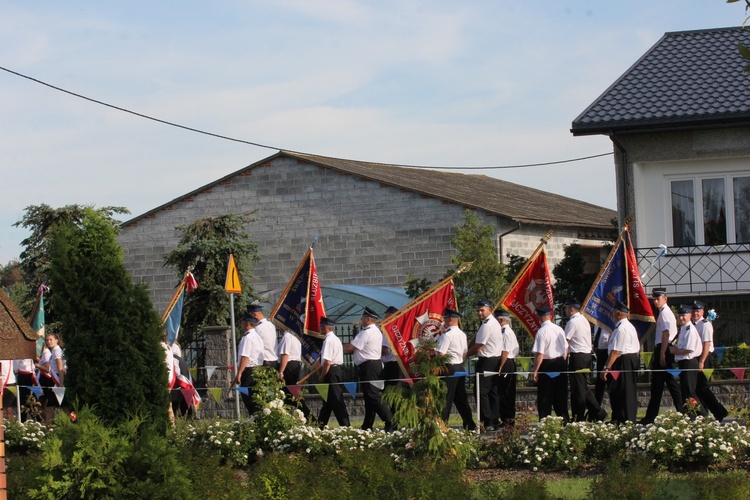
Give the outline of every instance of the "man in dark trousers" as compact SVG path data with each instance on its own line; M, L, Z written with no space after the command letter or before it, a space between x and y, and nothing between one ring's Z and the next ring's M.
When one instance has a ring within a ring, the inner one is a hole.
M502 336L500 324L493 315L493 306L489 301L483 300L477 303L477 314L482 322L468 351L467 358L477 354L476 372L481 374L487 372L493 374L488 376L481 375L479 385L479 400L481 423L486 431L496 430L499 425L499 375L498 377L502 352Z
M447 424L450 416L452 406L455 405L462 419L463 427L468 430L472 431L476 429L471 408L468 402L465 377L455 377L456 372L465 372L464 362L467 351L467 341L465 333L459 327L460 314L454 310L446 308L443 314L445 331L438 340L437 353L448 356L447 365L448 373L444 380L447 386L446 403L441 415L442 420Z
M698 361L698 367L699 371L696 391L699 398L703 403L708 411L710 411L719 422L728 416L728 411L717 399L710 388L710 382L702 370L713 368L713 354L714 350L713 335L714 332L712 323L704 316L705 307L703 303L697 302L692 305L692 319L699 333L703 345L701 354Z
M685 412L679 382L666 370L675 368L674 356L669 350L669 344L676 342L678 332L676 319L668 304L668 297L664 288L653 288L652 297L654 304L658 311L658 317L656 321L655 336L655 345L651 365L651 393L646 415L639 423L646 425L653 423L659 412L664 386L666 385L672 398L676 410L681 413Z
M537 409L540 420L552 414L553 407L557 416L562 417L564 422L568 422L569 418L567 406L568 380L563 372L566 371L567 343L563 329L551 322L551 309L545 305L536 309L541 325L536 334L532 350L534 357L533 379L537 384Z
M500 309L495 311L494 315L501 327L502 339L502 348L498 388L499 400L499 412L500 426L511 426L515 425L516 410L516 395L517 379L515 358L519 355L519 347L516 336L510 324L510 314L506 311Z
M325 334L320 356L321 367L320 382L329 384L328 398L324 403L319 414L318 421L322 429L327 425L331 412L335 415L339 426L350 426L349 416L343 397L341 367L343 363L343 348L340 340L333 331L335 324L332 320L322 317L320 321L321 333Z
M609 378L610 390L610 400L612 408L612 421L617 424L629 421L635 423L637 412L637 371L640 365L639 353L640 345L637 332L634 326L628 321L629 309L622 303L618 301L615 306L615 318L617 322L615 328L610 337L609 346L609 355L604 368L600 375L602 380ZM618 372L618 377L613 377L612 371Z
M383 337L376 325L379 316L372 309L365 307L361 317L361 330L350 343L343 346L344 354L353 354L353 361L358 370L361 391L364 397L366 417L362 425L362 429L372 429L374 422L374 415L379 416L384 422L386 431L394 430L391 410L381 399L383 387L381 358Z

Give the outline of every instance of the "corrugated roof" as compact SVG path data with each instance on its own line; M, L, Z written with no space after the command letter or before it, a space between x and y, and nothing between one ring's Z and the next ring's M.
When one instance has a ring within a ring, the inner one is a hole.
M597 99L573 121L571 131L575 135L599 134L621 131L660 127L704 126L750 122L750 95L747 90L750 83L750 74L743 69L748 64L738 53L739 43L750 45L750 31L739 27L667 33Z
M613 227L610 220L617 215L615 211L578 200L482 175L454 173L343 159L282 151L274 155L187 194L124 223L125 226L185 199L194 196L211 187L282 156L286 156L312 164L328 168L427 196L477 209L508 218L520 223L550 226L562 226L609 230Z

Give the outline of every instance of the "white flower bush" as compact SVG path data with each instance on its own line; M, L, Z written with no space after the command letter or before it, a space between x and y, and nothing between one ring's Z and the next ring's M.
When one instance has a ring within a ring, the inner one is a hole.
M46 436L51 430L40 423L35 421L27 421L20 424L14 420L12 421L5 421L4 427L5 437L5 443L9 451L22 452L36 451L40 450Z

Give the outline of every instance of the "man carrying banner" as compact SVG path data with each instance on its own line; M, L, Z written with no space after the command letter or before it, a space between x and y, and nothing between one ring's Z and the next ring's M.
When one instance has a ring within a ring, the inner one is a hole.
M467 356L470 357L477 353L476 372L481 374L485 372L494 374L480 376L479 390L481 423L486 431L496 430L499 425L499 387L498 383L499 375L494 375L499 373L502 351L502 334L501 327L497 320L492 314L493 306L489 301L482 300L477 303L477 314L482 322L472 344L469 348Z
M569 320L565 327L565 335L569 345L568 367L569 375L572 421L585 421L587 409L590 420L603 421L607 414L601 409L588 385L588 377L592 364L592 344L590 324L580 312L581 306L579 301L569 297L564 304L564 308Z
M329 384L327 399L324 403L319 414L318 422L322 430L327 425L332 411L335 416L340 427L350 427L349 415L343 397L341 367L343 363L343 347L341 341L335 334L333 330L335 323L326 317L320 317L320 329L325 335L320 355L321 365L320 382Z
M436 350L437 353L448 356L447 365L448 373L444 380L447 386L446 404L441 414L442 420L447 424L449 420L452 407L454 403L462 419L463 428L473 432L477 428L473 418L472 410L468 402L466 390L466 378L453 376L458 372L465 372L464 361L468 350L466 336L459 326L460 314L456 311L448 308L443 312L445 332L440 336Z
M692 307L692 319L701 338L702 346L702 351L698 361L698 367L699 371L696 390L699 398L705 406L708 411L710 411L719 422L728 416L728 411L717 399L710 388L710 371L708 377L703 370L711 370L713 367L713 354L714 350L713 335L713 325L704 315L705 305L699 302L695 302Z
M243 402L250 416L260 409L254 402L252 397L253 371L256 367L263 365L263 359L264 347L263 342L255 327L259 321L257 317L250 313L245 313L241 319L241 328L245 333L239 344L237 354L237 373L231 384L240 386L246 390L240 391Z
M353 360L358 369L361 390L365 401L365 419L362 425L362 429L367 430L373 427L375 413L385 422L385 429L388 433L393 430L392 414L389 408L381 399L383 387L381 358L383 337L376 325L379 315L366 306L361 317L361 330L350 343L343 346L344 355L353 353Z
M532 349L534 356L533 380L537 383L537 409L540 420L552 414L553 407L557 416L562 417L564 423L569 421L567 402L567 378L562 374L566 369L566 363L568 346L563 329L551 322L551 309L546 306L541 306L535 309L541 325L537 332Z
M600 377L603 381L610 377L610 401L612 408L612 421L616 423L623 423L627 421L635 423L637 412L637 372L640 362L639 357L640 345L635 327L628 320L629 310L627 306L621 302L617 301L614 307L614 312L617 323L610 337L609 346L609 356Z
M698 360L702 352L702 344L700 336L697 330L691 320L691 308L686 306L681 306L678 310L679 321L681 325L681 328L677 338L677 346L670 346L670 352L675 355L675 359L680 370L679 378L681 391L682 401L685 402L690 400L698 402L698 412L703 416L708 416L702 401L698 398L696 389L698 377Z
M651 365L651 378L650 399L645 417L638 422L644 425L653 423L659 412L664 386L666 385L672 398L676 410L680 413L684 413L684 403L678 381L666 369L674 369L674 355L667 349L671 343L675 342L678 334L676 319L668 304L668 297L664 288L653 288L652 295L654 304L659 311L655 331L655 345Z
M247 312L251 314L256 320L255 329L262 340L263 344L263 365L277 368L278 357L277 356L277 335L275 326L265 318L262 312L262 306L259 304L252 304L247 306Z
M382 376L385 382L385 387L398 385L398 379L400 378L401 370L398 362L398 358L391 348L387 336L383 334L382 349L382 353L383 371ZM384 320L386 320L398 311L395 306L389 306L385 311L384 316Z
M493 314L501 326L502 340L502 346L501 361L499 369L499 381L498 385L499 403L499 412L500 426L511 426L515 425L516 408L516 393L517 379L515 358L518 356L519 348L517 338L510 325L510 314L506 311L499 309Z

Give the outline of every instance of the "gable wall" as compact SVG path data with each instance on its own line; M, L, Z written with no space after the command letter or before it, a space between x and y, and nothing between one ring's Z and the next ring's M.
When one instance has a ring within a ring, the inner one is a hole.
M310 243L318 236L315 257L322 283L394 286L403 286L407 274L426 276L434 282L440 279L450 264L451 240L463 214L463 207L334 171L283 157L279 157L193 197L138 221L136 226L124 227L118 239L124 250L126 265L135 280L148 282L157 311L164 311L178 280L172 269L163 268L164 257L177 244L180 235L174 228L209 215L256 210L257 221L247 229L259 247L261 260L254 271L253 287L259 292L285 286ZM514 226L480 212L481 221L502 231Z

